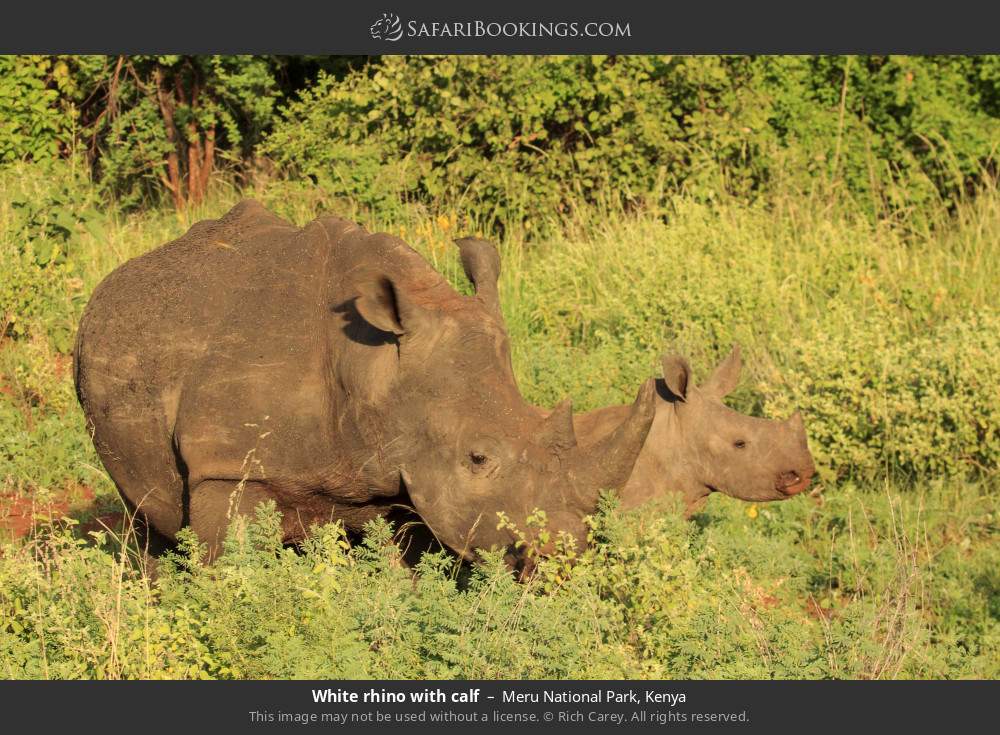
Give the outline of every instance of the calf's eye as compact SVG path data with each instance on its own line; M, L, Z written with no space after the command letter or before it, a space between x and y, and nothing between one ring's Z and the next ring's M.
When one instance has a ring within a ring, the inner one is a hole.
M487 459L486 455L475 452L470 453L470 458L471 462L475 465L482 465L486 463Z
M742 440L738 440L734 442L734 447L738 449L744 449L747 445L746 441Z

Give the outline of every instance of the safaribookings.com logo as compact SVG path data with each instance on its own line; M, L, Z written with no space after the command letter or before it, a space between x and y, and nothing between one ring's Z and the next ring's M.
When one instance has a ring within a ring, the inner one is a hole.
M405 36L409 38L522 38L631 37L630 23L621 21L544 21L512 22L454 21L446 22L409 20L404 25L399 16L393 13L383 13L381 17L369 27L372 39L394 42Z
M396 41L402 37L403 33L402 25L399 16L391 13L383 13L382 17L370 27L370 31L372 38L377 40Z

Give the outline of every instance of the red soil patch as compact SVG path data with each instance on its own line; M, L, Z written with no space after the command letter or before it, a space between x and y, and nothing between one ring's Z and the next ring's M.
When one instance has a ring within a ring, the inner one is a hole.
M54 370L57 378L61 380L69 373L72 365L72 359L70 356L56 353L53 358Z
M832 607L823 607L811 594L806 603L805 608L807 615L817 620L823 621L827 621L838 615L838 611Z
M96 496L93 489L85 485L74 484L62 490L58 495L42 502L35 498L23 496L13 493L0 493L0 535L8 535L19 539L29 534L33 528L51 519L57 519L64 516L77 515L93 507Z

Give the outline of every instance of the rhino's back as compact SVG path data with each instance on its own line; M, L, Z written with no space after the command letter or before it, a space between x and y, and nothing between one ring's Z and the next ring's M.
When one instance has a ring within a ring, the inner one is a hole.
M204 321L231 309L234 301L240 297L234 290L260 284L260 274L269 270L269 261L280 259L282 246L293 240L297 229L270 214L254 202L243 202L220 219L199 222L180 238L126 262L110 273L95 289L81 320L78 343L84 354L93 357L111 357L125 349L141 349L147 358L157 353L173 351L179 341L191 345L184 332L194 331L199 338L213 330L213 325Z
M160 531L170 535L186 522L180 499L184 489L185 449L198 456L198 439L209 442L215 455L226 455L227 441L243 445L254 430L248 417L264 420L268 405L279 405L275 390L287 390L323 360L315 348L318 343L312 323L321 318L324 303L323 284L328 239L291 226L253 202L243 202L220 219L197 224L183 237L120 266L96 288L81 321L76 348L77 391L94 434L99 456L126 497L145 511ZM181 446L184 432L178 432L178 422L187 421L189 448ZM280 423L281 415L267 418Z

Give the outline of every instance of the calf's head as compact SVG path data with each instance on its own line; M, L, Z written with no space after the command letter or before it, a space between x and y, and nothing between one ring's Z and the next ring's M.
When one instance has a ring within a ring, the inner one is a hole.
M384 407L383 448L418 514L444 545L471 559L477 549L496 547L513 551L516 539L510 530L498 528L498 512L504 513L519 529L526 530L526 518L536 508L546 512L550 533L567 532L581 542L585 540L584 516L594 511L600 490L619 488L627 481L655 414L655 388L651 380L641 389L635 405L619 426L596 446L579 449L574 435L572 411L567 401L546 417L522 398L512 371L509 342L498 301L499 258L493 245L476 239L459 241L463 265L476 290L475 296L461 296L409 248L399 247L394 262L406 265L362 282L355 304L358 312L371 325L394 336L395 351L382 353L389 390L380 402Z
M664 454L662 465L670 485L684 491L689 497L715 491L747 501L784 500L808 488L815 471L800 413L781 422L745 416L725 406L722 399L736 387L741 367L740 350L736 347L701 386L693 385L689 364L682 356L670 355L663 357L663 382L659 383L658 428L649 437L647 450ZM666 413L666 420L661 422L660 413Z

